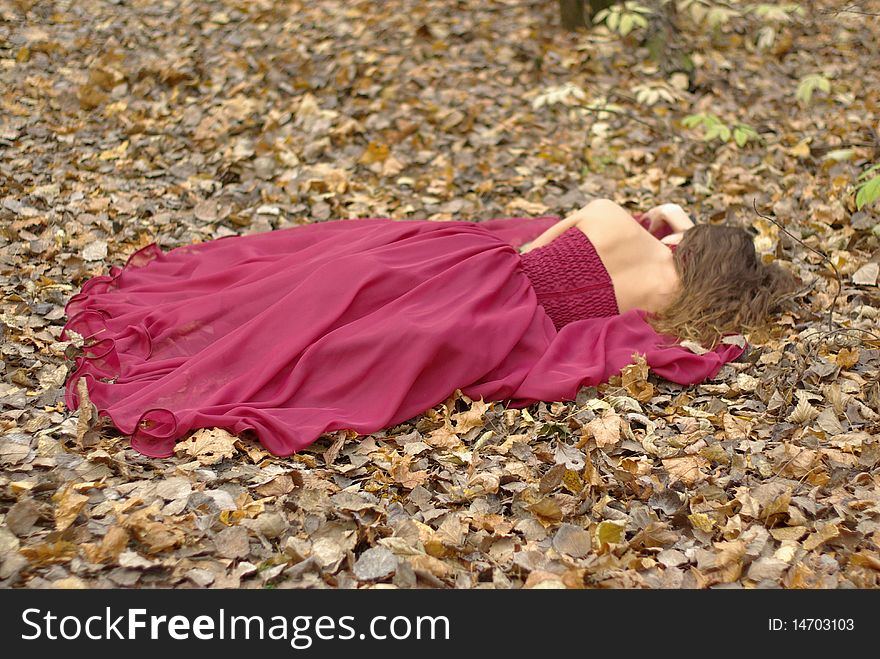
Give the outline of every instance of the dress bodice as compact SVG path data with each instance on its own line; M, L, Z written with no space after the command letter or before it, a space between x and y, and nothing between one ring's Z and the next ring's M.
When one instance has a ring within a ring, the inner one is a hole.
M611 278L593 245L585 233L576 227L572 227L549 243L521 255L522 265L535 290L538 300L558 330L568 323L583 319L617 315L619 311Z
M620 313L612 280L596 249L585 233L576 227L572 227L547 244L520 255L523 269L534 287L538 300L558 330L571 322L584 319L616 315ZM668 245L673 252L678 245Z

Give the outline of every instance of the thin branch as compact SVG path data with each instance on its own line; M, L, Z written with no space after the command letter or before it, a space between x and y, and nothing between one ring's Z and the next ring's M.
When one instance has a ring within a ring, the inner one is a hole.
M873 16L875 17L880 16L880 13L870 12L866 12L859 9L850 7L840 9L832 10L824 10L818 13L823 14L831 14L850 13L860 15L869 16Z
M814 332L805 334L800 338L804 339L819 334L824 338L841 333L854 332L859 332L870 335L875 341L880 341L880 335L865 329L860 328L843 327L825 332L816 329Z
M681 138L664 130L649 122L637 116L627 112L606 107L580 106L584 110L597 113L606 112L623 116L646 126L656 133L660 135L674 139L678 138L680 140Z
M791 238L820 256L825 261L830 265L835 274L838 285L837 291L832 301L831 306L828 312L828 322L829 332L833 330L833 314L835 310L837 300L841 293L842 289L842 279L837 268L827 255L820 251L808 245L795 236L777 221L763 214L757 208L756 201L753 197L753 205L755 213L761 217L771 222L775 225Z

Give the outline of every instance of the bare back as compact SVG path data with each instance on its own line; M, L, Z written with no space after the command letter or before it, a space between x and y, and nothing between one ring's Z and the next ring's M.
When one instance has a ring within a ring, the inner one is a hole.
M673 252L669 247L656 239L638 224L634 218L621 208L601 207L592 212L585 212L575 226L587 235L606 268L613 283L619 310L623 313L635 307L656 313L671 302L680 286L680 281L673 262Z

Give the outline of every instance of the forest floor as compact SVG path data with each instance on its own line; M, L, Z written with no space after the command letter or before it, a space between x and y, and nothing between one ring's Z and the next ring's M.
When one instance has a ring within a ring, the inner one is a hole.
M665 44L650 39L660 22L621 37L602 26L569 34L560 28L556 2L402 0L0 1L0 272L3 333L0 403L0 587L333 587L534 588L874 587L880 583L880 345L878 339L880 236L877 201L857 211L853 191L860 173L880 160L880 90L876 83L880 21L876 4L804 3L802 16L736 14L714 29L681 15ZM701 386L681 387L647 374L580 391L577 401L537 404L523 411L456 397L405 424L355 440L336 432L289 459L220 431L202 430L167 460L144 457L102 420L64 408L68 344L59 340L66 302L84 282L153 241L165 249L210 239L339 218L382 216L443 220L567 213L595 197L607 197L638 211L662 202L680 202L701 222L735 221L754 228L764 260L778 259L810 285L764 336L749 336L753 351ZM704 139L711 125L685 127L685 116L712 113L748 141Z

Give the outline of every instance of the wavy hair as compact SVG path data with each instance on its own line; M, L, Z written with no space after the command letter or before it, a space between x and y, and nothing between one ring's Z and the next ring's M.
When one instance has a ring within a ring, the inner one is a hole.
M646 321L659 333L694 341L711 350L717 345L724 334L753 332L765 329L773 313L798 287L798 278L776 263L764 264L756 252L751 234L741 226L698 224L684 232L672 259L682 284L678 294L669 305L658 312L646 314Z

